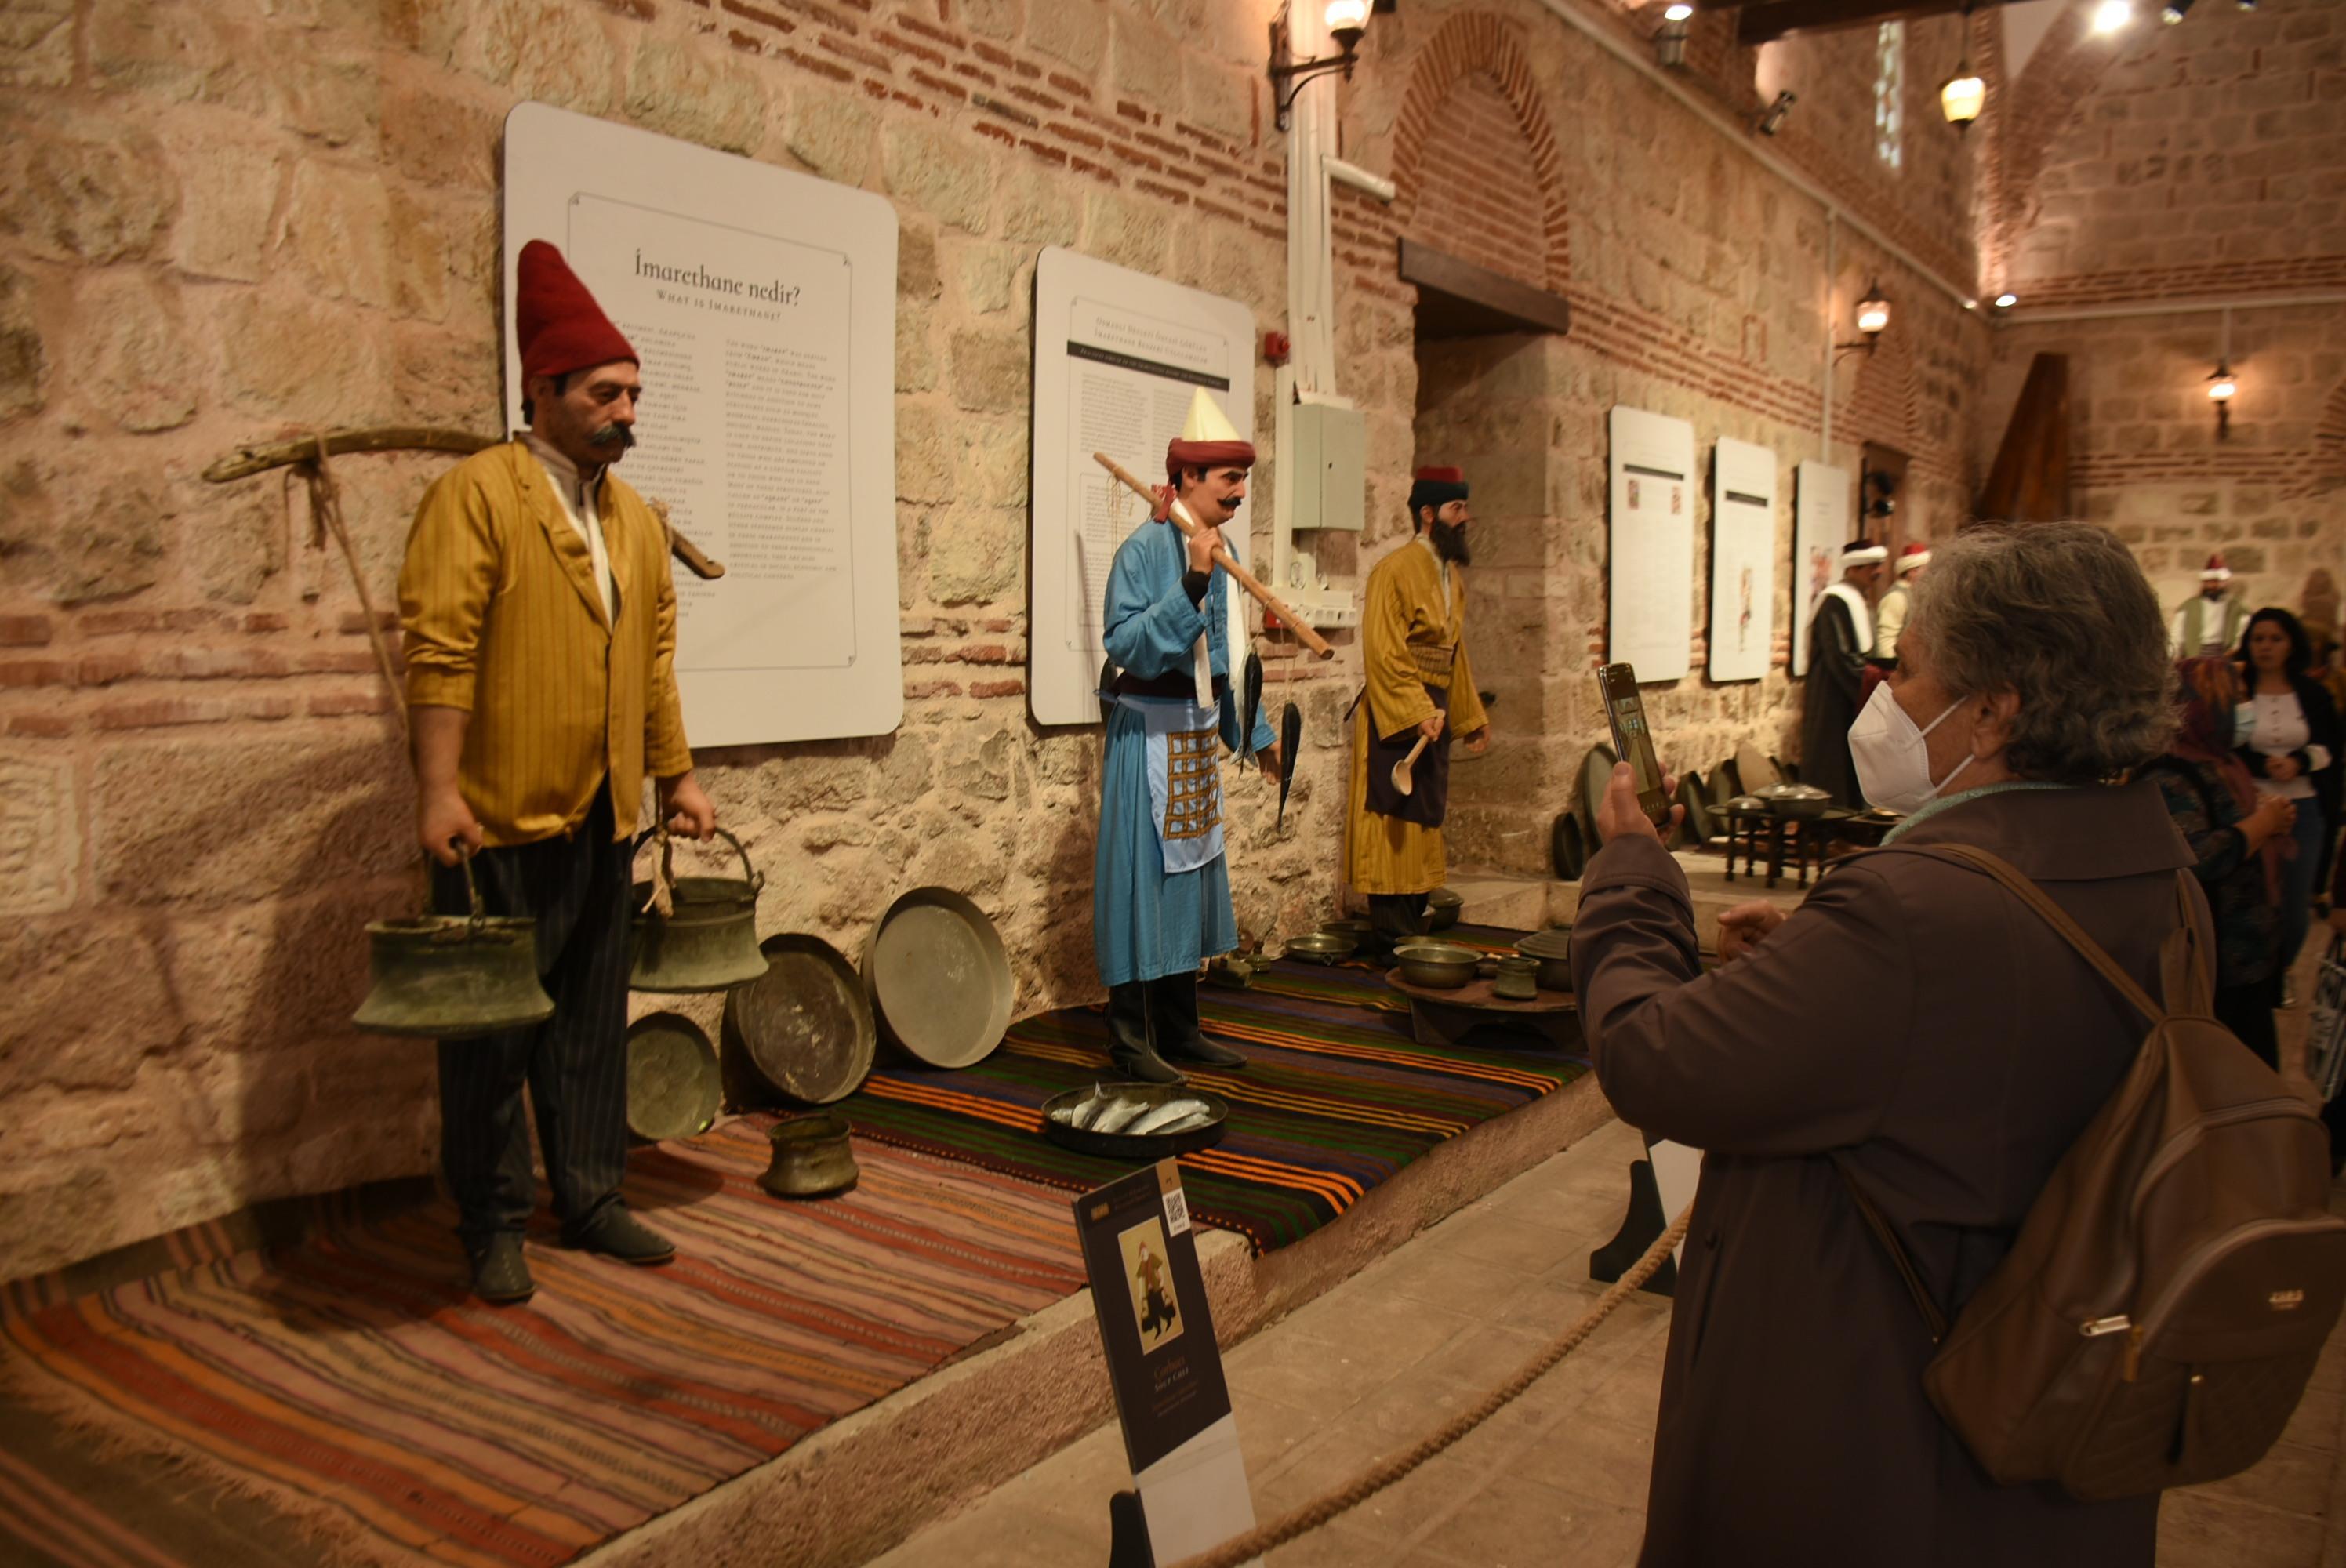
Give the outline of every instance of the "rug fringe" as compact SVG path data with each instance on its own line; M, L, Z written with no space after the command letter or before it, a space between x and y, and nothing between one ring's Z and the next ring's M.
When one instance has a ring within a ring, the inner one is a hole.
M342 1511L199 1450L117 1410L41 1369L36 1361L18 1352L0 1359L0 1400L33 1410L92 1444L94 1459L106 1465L133 1457L152 1460L193 1480L270 1509L304 1532L334 1568L413 1568L418 1554L383 1537Z

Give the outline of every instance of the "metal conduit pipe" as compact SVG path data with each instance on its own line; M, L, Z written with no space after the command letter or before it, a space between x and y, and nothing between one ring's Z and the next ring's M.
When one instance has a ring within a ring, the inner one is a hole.
M1547 11L1601 46L1770 171L1824 208L1829 215L1850 226L1917 275L1943 291L1960 307L1974 302L1978 291L1945 279L1789 163L1758 146L1750 130L1695 97L1612 31L1609 19L1588 16L1568 0L1540 0Z

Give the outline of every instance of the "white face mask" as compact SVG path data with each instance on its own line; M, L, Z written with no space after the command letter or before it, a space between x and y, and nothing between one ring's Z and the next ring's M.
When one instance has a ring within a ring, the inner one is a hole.
M1887 683L1878 686L1847 734L1860 788L1872 805L1909 815L1934 798L1974 759L1968 756L1939 781L1931 780L1925 737L1963 704L1953 703L1927 727L1918 728L1897 701Z

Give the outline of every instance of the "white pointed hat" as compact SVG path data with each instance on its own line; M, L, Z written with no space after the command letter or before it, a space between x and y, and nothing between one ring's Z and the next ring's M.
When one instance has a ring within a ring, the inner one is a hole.
M1196 388L1181 434L1168 443L1167 460L1168 477L1177 482L1183 467L1251 466L1256 459L1253 445L1242 439L1205 388Z

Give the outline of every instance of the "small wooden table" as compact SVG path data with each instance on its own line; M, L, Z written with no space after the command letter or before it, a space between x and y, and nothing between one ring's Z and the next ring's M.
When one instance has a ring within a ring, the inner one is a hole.
M1405 980L1398 967L1386 972L1386 983L1410 999L1413 1038L1420 1044L1449 1047L1508 1048L1545 1047L1577 1054L1585 1049L1576 995L1544 990L1531 1002L1496 997L1492 980L1477 978L1456 989L1424 987Z

